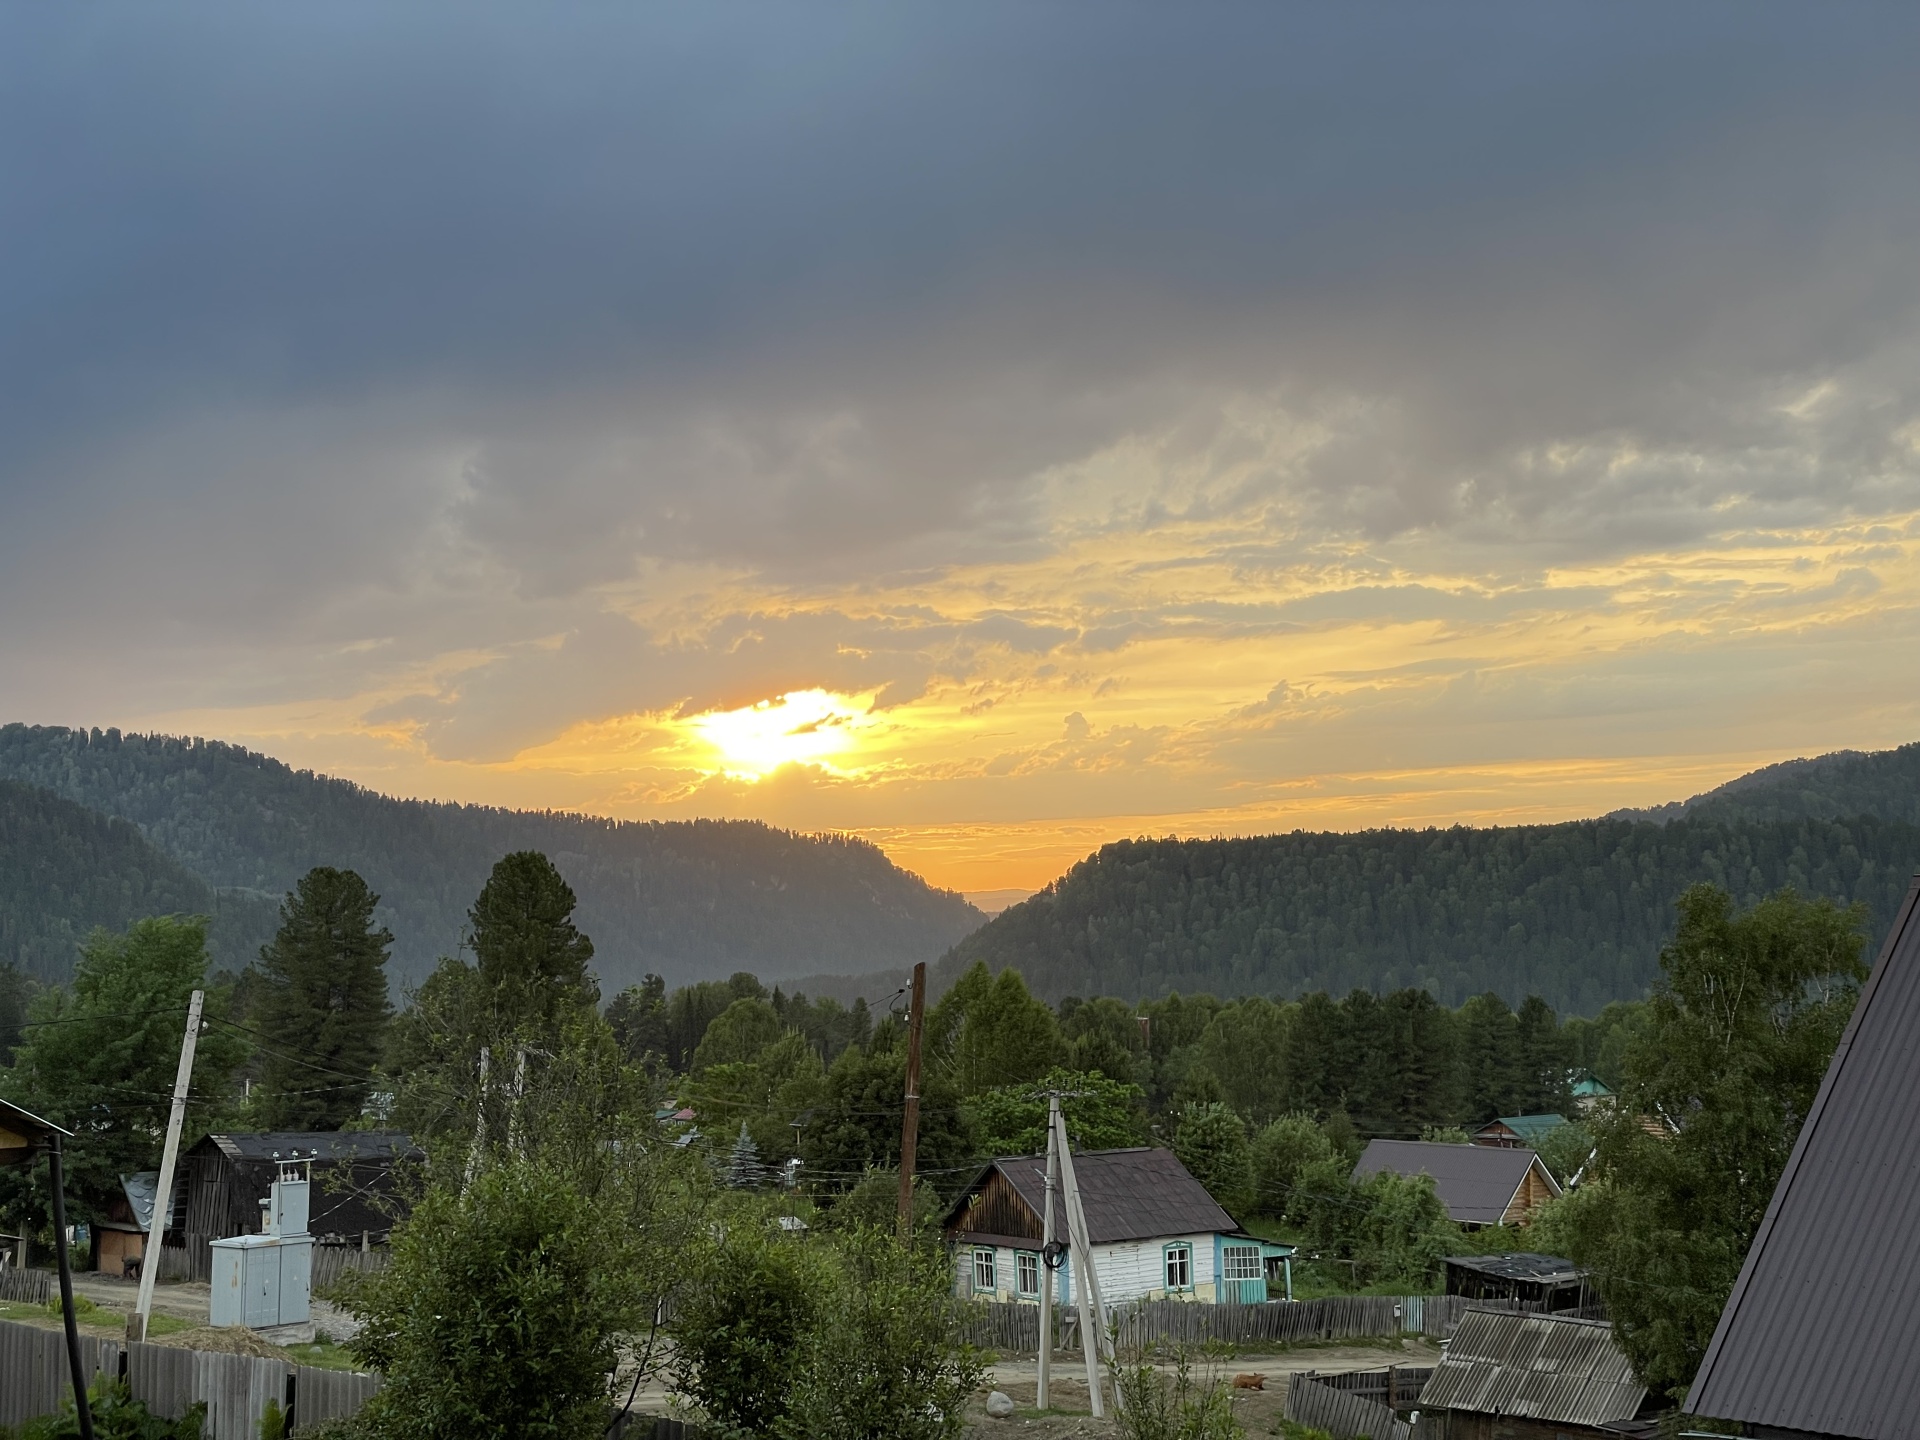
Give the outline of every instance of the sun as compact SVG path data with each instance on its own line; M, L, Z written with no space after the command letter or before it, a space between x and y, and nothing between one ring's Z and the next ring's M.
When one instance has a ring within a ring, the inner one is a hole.
M706 712L682 722L715 752L723 772L735 778L758 780L787 764L812 764L834 769L833 761L858 747L857 731L866 719L868 708L860 699L818 689L791 692L735 710Z

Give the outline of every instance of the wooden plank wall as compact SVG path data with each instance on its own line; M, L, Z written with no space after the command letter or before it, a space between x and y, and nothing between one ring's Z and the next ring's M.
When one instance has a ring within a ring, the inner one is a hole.
M1412 1428L1387 1407L1353 1392L1340 1390L1303 1375L1290 1376L1284 1414L1296 1423L1325 1431L1338 1440L1412 1440Z
M4 1265L0 1267L0 1301L30 1304L47 1304L51 1298L55 1277L52 1271Z

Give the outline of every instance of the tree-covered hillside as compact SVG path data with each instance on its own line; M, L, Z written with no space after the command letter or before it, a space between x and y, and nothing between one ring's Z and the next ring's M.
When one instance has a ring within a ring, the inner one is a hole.
M1642 811L1623 811L1610 818L1668 820L1683 818L1725 821L1823 819L1862 815L1920 825L1920 742L1887 751L1867 753L1848 751L1778 763L1747 774L1691 799Z
M249 956L247 941L271 916L243 898L224 904L204 882L148 843L132 825L84 808L42 789L0 780L0 967L10 967L41 981L64 981L70 974L81 943L96 926L118 931L137 918L174 913L208 915L229 954L222 958L243 963Z
M77 803L131 821L154 845L220 892L274 903L316 864L356 870L383 899L378 918L394 933L393 970L400 980L417 979L460 943L467 907L501 854L528 849L549 853L580 897L580 922L597 940L596 967L609 994L652 972L688 980L749 969L770 977L883 968L938 956L983 918L960 895L934 889L861 840L791 833L753 821L621 823L577 815L397 800L224 743L9 724L0 730L0 777L43 786Z
M1293 996L1306 991L1424 987L1448 1005L1489 990L1515 1003L1535 992L1563 1012L1592 1013L1610 1001L1639 997L1656 974L1660 947L1674 932L1676 899L1697 880L1724 885L1744 906L1784 886L1867 906L1875 939L1888 926L1920 860L1920 826L1867 817L1842 820L1678 821L1668 824L1604 820L1520 828L1284 835L1230 840L1137 840L1108 845L1031 900L1010 909L956 946L939 967L947 980L975 961L1017 968L1044 997L1112 995L1131 999L1173 991Z

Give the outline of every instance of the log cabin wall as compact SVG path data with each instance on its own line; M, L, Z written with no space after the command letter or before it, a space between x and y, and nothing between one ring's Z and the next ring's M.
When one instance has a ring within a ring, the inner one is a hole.
M952 1233L973 1233L1034 1240L1037 1244L1044 1235L1040 1218L1017 1193L1001 1171L996 1168L988 1176L961 1216ZM1064 1224L1064 1216L1056 1210L1056 1220Z

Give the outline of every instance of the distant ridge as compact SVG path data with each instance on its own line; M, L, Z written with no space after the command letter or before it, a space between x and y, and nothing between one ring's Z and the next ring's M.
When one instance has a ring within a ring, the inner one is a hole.
M617 822L589 816L392 799L348 782L293 769L267 756L216 741L12 724L0 728L0 777L43 787L79 805L130 821L152 845L222 898L257 902L263 933L233 939L240 961L269 936L276 901L312 865L353 867L382 896L381 919L395 932L395 977L415 981L460 944L466 910L497 857L514 849L540 848L553 858L580 897L579 921L596 945L595 968L608 995L654 970L676 983L751 970L769 979L812 972L842 973L891 968L935 958L985 918L959 895L933 888L857 838L798 834L751 821Z
M1172 990L1292 996L1311 989L1427 987L1449 1005L1490 989L1514 1002L1537 992L1563 1011L1586 1013L1645 993L1674 922L1674 900L1697 880L1723 885L1744 905L1782 887L1867 906L1874 942L1890 923L1920 861L1920 743L1878 753L1843 752L1768 766L1683 803L1565 824L1508 828L1277 835L1229 840L1131 840L1105 846L1033 898L1011 907L955 946L937 969L944 983L973 961L1018 968L1039 994L1143 998Z

